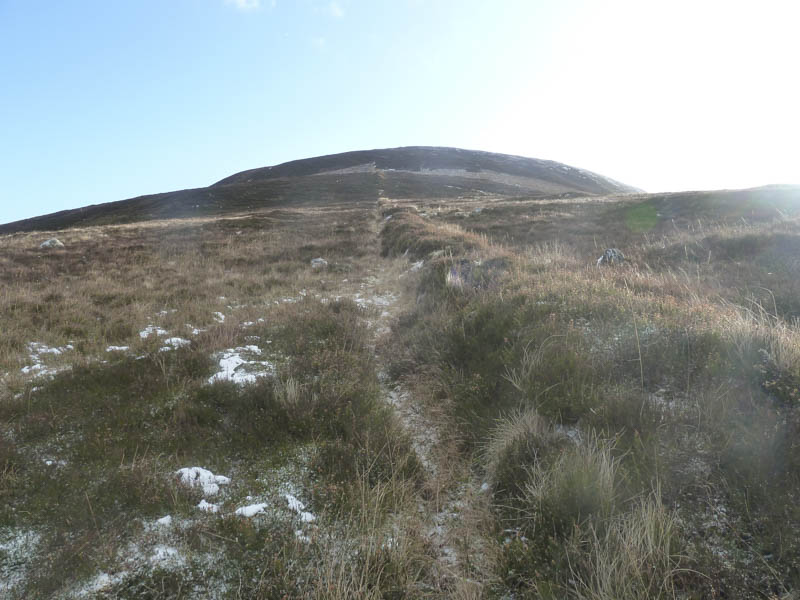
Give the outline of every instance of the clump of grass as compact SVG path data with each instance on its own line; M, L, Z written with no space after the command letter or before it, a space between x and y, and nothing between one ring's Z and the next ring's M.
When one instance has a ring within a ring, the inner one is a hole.
M620 463L612 455L612 445L593 436L580 444L569 446L553 460L548 462L538 461L530 468L521 508L526 516L525 529L535 532L539 530L562 537L570 532L575 526L579 527L586 523L601 523L610 517L617 503L617 471Z
M428 581L433 565L430 548L425 538L417 513L417 503L413 488L402 477L372 484L373 478L367 470L354 480L352 502L348 511L338 518L342 535L324 538L315 549L319 557L310 573L311 579L308 597L330 599L369 598L391 598L412 597L430 590Z
M618 461L611 455L612 445L593 436L579 445L571 444L526 468L527 476L521 496L501 502L495 510L501 516L504 541L496 562L497 571L507 587L521 592L535 590L541 598L563 598L569 587L568 575L572 564L587 549L575 540L585 540L587 533L595 531L604 532L619 504L617 479Z
M724 326L722 334L728 343L732 357L739 363L739 367L756 378L765 389L789 405L797 405L800 400L800 328L798 322L788 323L767 310L759 304L754 304L752 308L730 307L723 322Z
M422 469L418 458L414 452L407 433L402 427L394 414L384 407L374 406L368 417L359 419L359 429L348 436L335 438L320 443L310 466L315 482L312 492L319 501L338 511L353 510L354 503L360 500L359 495L365 481L372 486L394 481L403 481L415 485L419 482Z
M571 552L570 575L575 582L574 591L570 596L580 600L634 600L674 598L676 593L675 579L679 569L680 559L677 553L678 529L674 514L667 510L661 502L658 494L654 493L638 502L628 511L611 520L601 533L596 527L591 527L588 542L588 548L574 547Z
M494 497L498 499L516 499L524 494L529 473L544 461L545 457L555 452L567 443L566 436L555 433L547 421L532 408L517 410L499 419L495 427L489 435L483 453L483 460L488 479L494 488Z

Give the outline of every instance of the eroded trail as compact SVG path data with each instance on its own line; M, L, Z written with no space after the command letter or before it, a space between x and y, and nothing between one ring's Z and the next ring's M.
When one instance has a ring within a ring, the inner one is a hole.
M392 327L398 317L412 306L416 286L413 279L418 276L420 266L404 259L383 259L378 257L355 301L378 309L372 323L373 344L383 399L394 411L409 437L414 450L424 470L424 483L417 495L417 511L435 566L431 571L430 589L450 597L478 597L485 581L485 561L486 541L481 532L481 522L488 500L481 483L472 472L469 463L457 449L457 441L453 436L454 429L446 416L437 411L415 388L414 382L393 379L388 375L391 358L387 353L391 345L386 343L393 334ZM383 219L377 219L374 236L379 239Z

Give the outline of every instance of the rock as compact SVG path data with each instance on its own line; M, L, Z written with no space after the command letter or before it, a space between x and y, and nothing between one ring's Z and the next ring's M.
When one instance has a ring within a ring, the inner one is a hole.
M318 270L322 269L327 268L328 264L327 260L318 257L311 260L311 266L314 270Z
M610 248L605 250L601 256L597 261L597 265L599 266L603 264L611 265L615 265L620 264L624 262L625 258L622 252L615 248Z
M63 248L64 244L56 238L52 238L45 241L40 244L40 248L46 249L51 248Z

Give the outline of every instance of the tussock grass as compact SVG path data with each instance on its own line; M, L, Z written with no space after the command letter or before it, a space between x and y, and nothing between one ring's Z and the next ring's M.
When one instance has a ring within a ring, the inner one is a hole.
M526 525L535 535L537 527L562 537L576 527L587 523L601 523L607 520L614 511L617 495L617 478L618 462L612 455L612 446L592 436L588 440L574 446L568 446L551 461L537 461L532 464L525 486L521 507L531 525Z
M530 470L538 467L548 454L552 454L568 443L566 436L557 434L546 420L533 408L513 412L498 419L495 427L489 435L483 453L483 461L488 478L494 488L494 495L499 498L515 498L524 494Z
M457 222L495 241L425 263L418 290L421 299L398 333L407 350L397 360L397 370L432 377L436 395L464 436L463 453L480 452L480 465L492 492L493 514L502 543L493 563L502 588L533 597L620 598L672 597L681 593L762 589L768 580L790 590L799 583L791 565L800 559L796 544L774 540L798 540L798 530L779 536L776 526L780 515L795 515L789 497L800 489L792 470L797 464L798 341L788 305L778 299L791 296L791 280L778 278L763 295L752 294L751 274L765 272L765 254L794 243L797 223L774 211L744 223L733 206L715 222L704 213L701 222L682 218L706 200L698 196L643 230L643 223L655 214L638 207L626 222L620 204L559 206L560 214L541 212L542 203L500 204ZM442 283L449 265L488 258L504 251L509 265L493 290ZM688 532L703 530L708 522L707 505L723 503L729 519L718 535L688 543ZM629 261L617 268L596 268L592 254L610 246L621 247ZM405 234L432 237L433 222L409 228ZM690 243L719 246L700 262ZM762 584L741 574L755 560ZM776 560L764 566L755 548L765 548ZM743 552L734 532L746 531L751 542ZM727 268L736 261L748 266L739 273ZM667 211L668 205L658 199L655 213ZM551 226L554 219L562 219L557 236ZM517 248L517 253L497 246L500 241ZM681 255L666 250L683 244Z
M638 501L630 511L614 519L602 534L593 528L590 533L588 550L575 552L575 562L571 563L570 574L576 583L574 597L583 600L629 600L651 598L672 598L676 597L675 577L679 571L680 558L675 552L677 541L677 524L674 515L664 507L656 494Z
M372 598L401 597L425 592L427 575L432 567L430 552L417 516L414 491L401 479L393 479L373 486L369 482L374 478L364 472L355 481L353 511L341 519L342 535L329 536L320 541L316 549L318 559L311 574L312 579L307 598ZM395 515L393 520L387 520L387 514Z

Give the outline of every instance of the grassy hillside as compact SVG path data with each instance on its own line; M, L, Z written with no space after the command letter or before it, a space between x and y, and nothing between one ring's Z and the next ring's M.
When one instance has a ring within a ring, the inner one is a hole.
M431 179L355 172L356 190L334 175L260 182L277 203L254 206L237 184L208 188L242 210L218 215L210 196L201 215L187 213L194 191L129 215L129 223L69 227L57 233L64 248L39 248L53 232L18 232L0 237L0 596L12 598L556 598L620 600L654 598L794 598L800 590L800 332L796 321L800 195L795 187L699 194L544 198L434 186ZM605 247L618 247L627 258L620 266L597 266L596 260Z
M637 246L623 246L632 258L619 267L598 267L578 250L584 227L562 229L559 239L506 246L453 226L437 225L411 211L396 212L384 231L383 252L390 256L407 249L412 259L426 259L415 307L397 326L392 373L413 388L419 400L435 407L448 429L459 430L460 454L491 494L482 525L496 546L483 595L539 598L730 598L794 597L800 583L800 517L794 499L800 491L800 332L791 314L751 296L748 278L764 256L752 248L775 248L777 229L781 246L796 243L800 229L799 219L781 217L734 230L728 224L702 231L704 238L725 238L728 255L711 260L700 274L684 271L684 259L666 256L658 271L636 261L680 242L692 233L676 229L671 243L639 237ZM769 298L791 298L797 274L773 279ZM749 269L729 278L725 262L731 253L745 261ZM741 306L724 298L742 298Z

